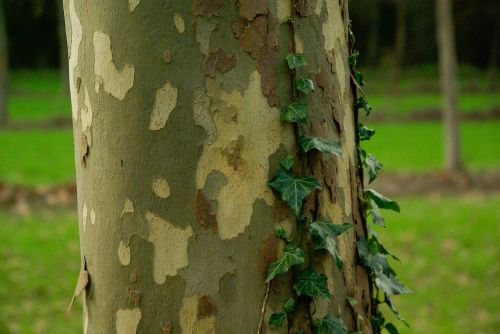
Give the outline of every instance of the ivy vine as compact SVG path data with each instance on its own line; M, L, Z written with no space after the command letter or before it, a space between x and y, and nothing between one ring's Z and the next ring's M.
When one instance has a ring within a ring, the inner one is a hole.
M293 211L301 231L309 234L308 239L312 241L312 251L326 251L330 253L339 269L343 268L343 261L337 247L336 238L351 228L353 224L335 224L328 220L321 220L303 214L304 200L317 189L321 189L321 183L312 175L296 173L294 156L290 155L280 162L280 168L268 184L276 193ZM381 243L376 232L369 225L367 237L358 237L357 246L360 264L368 269L371 285L372 297L372 313L371 321L376 334L381 333L384 328L390 334L399 333L394 323L388 323L379 309L379 305L387 304L396 316L406 324L393 304L391 296L412 292L400 282L394 270L389 264L388 257L399 259L388 252ZM296 70L308 64L303 55L291 53L286 56L288 67L292 73L294 89L292 102L281 110L280 120L294 125L297 141L304 163L303 173L308 171L307 160L308 151L316 151L342 158L342 145L340 141L325 138L309 136L303 133L302 124L307 123L308 109L305 100L306 95L313 93L315 88L314 82L310 78L297 76ZM331 299L325 274L315 271L311 268L305 252L295 240L288 238L285 230L280 228L275 231L277 236L286 242L283 254L277 261L271 263L268 268L266 281L268 294L270 281L288 272L293 268L293 287L296 297L319 298ZM362 200L365 220L370 216L372 225L385 226L385 222L380 209L400 211L399 204L372 189L365 189ZM375 131L360 123L357 126L358 157L360 173L365 168L369 178L368 183L374 182L383 166L377 159L375 155L367 153L359 144L375 135ZM361 87L365 84L362 73L356 69L359 53L354 47L354 35L350 32L350 53L349 62L353 83L356 87L354 103L356 114L362 109L368 116L372 110ZM328 315L321 319L314 319L314 334L352 334L361 332L349 331L341 318L333 315ZM283 312L272 313L268 321L270 328L281 328L292 315L295 308L295 298L291 297L282 303ZM345 301L353 308L358 303L352 296ZM364 314L357 313L357 321L364 321ZM296 334L304 333L304 329L297 329ZM358 92L362 95L356 98Z

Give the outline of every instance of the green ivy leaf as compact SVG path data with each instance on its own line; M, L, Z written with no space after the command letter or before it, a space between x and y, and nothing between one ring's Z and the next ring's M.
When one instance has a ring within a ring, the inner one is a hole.
M281 312L277 313L272 313L269 319L269 323L270 327L275 329L279 328L283 326L286 318L286 314L284 312Z
M307 119L307 104L300 102L293 102L281 110L281 114L280 117L282 122L305 123Z
M301 92L305 94L308 94L315 90L314 84L312 80L305 78L301 78L297 80L296 85L296 89Z
M347 297L347 301L352 308L356 307L355 306L356 304L357 306L358 302L354 297Z
M404 323L408 328L409 326L409 325L404 318L402 318L399 312L392 301L391 297L390 296L386 294L385 297L385 301L384 301L389 307L398 320L399 320Z
M340 225L334 224L329 221L315 221L309 225L309 230L313 237L313 246L315 250L325 249L333 256L337 266L341 270L343 266L343 260L337 248L337 241L333 238L339 235L346 231L354 225L350 224L344 224Z
M287 156L286 158L280 161L280 165L286 170L290 170L294 165L295 161L293 156Z
M361 237L357 242L357 246L359 255L361 259L362 264L366 267L370 268L375 272L382 272L393 273L393 271L389 265L387 258L384 254L380 253L379 249L378 244L373 238L368 239Z
M357 109L364 109L366 115L368 116L370 113L372 109L372 108L367 102L366 98L363 96L359 97L358 97L355 105Z
M356 71L355 74L355 79L360 86L364 86L365 84L365 83L362 73L358 71Z
M276 276L283 273L287 272L291 266L299 264L304 263L305 258L303 250L293 243L289 243L285 248L283 256L275 262L271 263L269 267L267 276L266 283L272 280Z
M321 189L321 186L318 180L312 176L297 176L287 171L280 169L274 179L267 184L274 189L280 194L280 198L290 206L297 217L298 215L299 217L303 201L314 189Z
M383 326L385 322L385 318L382 316L371 316L371 323L372 323L374 327L381 327Z
M372 129L371 129L367 127L361 123L359 123L359 136L361 141L368 140L376 133L376 130Z
M296 332L294 333L296 334L305 334L305 333L304 329L300 329Z
M286 58L287 59L288 67L291 69L293 69L307 65L307 63L304 56L300 54L288 54Z
M395 275L391 274L386 275L386 274L380 271L376 271L375 274L376 278L375 279L375 284L386 293L386 295L393 295L408 294L413 292L411 290L400 282L399 280Z
M327 283L327 276L321 273L316 272L311 270L305 270L299 274L295 283L293 287L299 296L302 295L306 295L312 297L323 297L329 299L331 298Z
M369 183L373 182L377 177L378 176L378 172L383 168L383 166L374 155L370 154L364 159L364 164L368 171L369 177Z
M277 228L275 232L277 237L280 239L286 240L286 232L284 228L280 227L278 228Z
M341 318L334 316L330 315L326 315L322 320L317 323L316 328L316 334L349 334L345 324Z
M313 149L315 149L321 152L333 154L341 158L342 156L342 145L340 141L330 140L319 137L300 136L298 143L302 150L306 153Z
M375 203L379 208L392 210L398 212L400 212L400 208L398 204L394 201L390 199L371 189L366 189L364 193L365 197L365 198L373 200Z
M350 56L349 57L349 63L351 70L355 70L357 63L359 55L359 51L355 49L353 49Z
M384 327L387 331L390 334L399 334L399 332L395 325L391 323L387 323Z
M283 304L284 311L287 313L290 313L294 311L295 306L295 302L293 298L288 298Z
M379 208L375 202L371 199L370 198L369 204L370 202L372 223L379 226L385 227L385 221L383 217L380 212Z

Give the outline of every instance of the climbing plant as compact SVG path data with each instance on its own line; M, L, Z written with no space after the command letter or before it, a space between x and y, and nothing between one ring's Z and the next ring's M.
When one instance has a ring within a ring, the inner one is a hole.
M312 303L312 298L331 298L325 274L314 270L310 265L311 261L307 257L314 257L316 251L326 251L330 253L339 269L343 269L343 260L337 248L336 238L351 228L352 224L339 224L304 213L303 206L304 200L316 190L321 188L321 183L313 175L309 175L308 152L316 151L342 158L342 142L328 138L314 137L305 134L304 125L308 121L307 95L314 93L315 86L313 81L306 77L297 77L297 69L308 65L302 54L289 53L286 58L294 82L293 93L293 101L281 110L281 122L293 124L297 140L298 153L303 163L302 168L294 168L297 159L291 154L280 162L280 168L268 184L291 209L296 217L298 233L295 240L288 236L285 230L281 228L276 231L276 235L286 243L283 254L277 261L271 263L268 268L266 281L268 294L270 282L276 277L292 270L294 296L284 301L282 306L283 312L272 313L268 321L271 328L280 328L292 317L297 297L304 296ZM396 316L404 322L392 301L392 295L408 293L411 291L399 281L394 270L389 264L388 257L399 259L388 252L381 242L375 230L369 225L367 237L358 237L357 246L360 264L367 268L371 282L372 300L372 322L375 333L381 333L384 328L389 334L399 333L393 323L387 322L379 309L379 305L386 303ZM362 200L365 220L369 218L372 224L385 227L385 222L381 213L382 209L400 211L399 204L372 189L365 189ZM376 132L360 123L357 126L358 158L361 175L364 167L368 175L368 183L374 182L383 166L373 154L369 154L361 147L360 142L369 140ZM351 50L349 61L353 83L357 88L355 92L354 107L356 113L363 109L367 116L372 110L361 87L365 84L363 77L356 67L359 52L353 48L354 36L350 32ZM321 319L313 319L314 334L336 334L359 333L348 329L342 318L332 315L328 315ZM312 241L312 252L305 252L301 245L304 238ZM354 309L357 302L352 296L345 301ZM357 312L357 319L363 322L365 315ZM295 333L304 333L304 329L298 329ZM356 98L358 92L362 95Z

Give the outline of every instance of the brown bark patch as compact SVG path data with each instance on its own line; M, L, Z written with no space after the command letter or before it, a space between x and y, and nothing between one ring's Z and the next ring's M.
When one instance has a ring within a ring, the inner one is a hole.
M194 9L193 11L194 15L199 16L206 16L208 19L212 16L217 16L219 15L219 11L222 7L224 4L224 0L197 0L194 5Z
M243 34L245 29L248 25L249 24L248 21L242 18L240 18L234 22L232 26L235 37L239 39Z
M163 56L165 63L170 64L172 61L172 55L170 51L169 50L165 50L167 51L164 51Z
M172 326L170 321L166 321L161 324L160 329L162 334L172 334Z
M134 307L138 307L140 303L141 298L141 294L139 290L136 290L129 287L128 290L128 298Z
M276 200L273 205L274 211L274 216L277 221L280 222L291 216L291 211L287 204L282 201Z
M244 145L244 140L243 136L240 135L236 141L235 141L233 146L227 148L222 151L222 155L226 157L228 163L234 170L238 170L239 167L243 162L241 155Z
M266 238L263 242L260 250L259 261L259 271L263 279L265 280L267 276L267 272L269 265L273 262L277 260L278 240L274 231L273 230Z
M308 5L307 7L308 1L310 4L310 1L302 0L296 0L296 6L295 4L296 10L296 11L300 16L305 17L308 15ZM316 0L318 1L320 0Z
M316 81L323 91L323 100L331 104L333 101L334 97L334 93L331 80L331 74L324 71L324 69L321 69L320 74L319 72L316 76Z
M195 214L196 222L205 229L211 229L214 234L217 230L217 225L216 216L210 212L210 205L206 198L201 190L198 190L196 198L196 203Z
M200 318L212 315L216 315L217 311L215 305L211 303L209 298L207 295L203 295L199 298L198 305L198 318Z
M223 73L224 73L236 66L237 60L236 55L228 55L223 49L219 48L215 50L210 50L208 55L206 58L204 65L204 73L212 78L215 77L215 73L216 69Z
M268 102L270 106L279 106L279 100L276 91L276 78L275 71L278 64L278 58L276 34L277 21L270 13L266 16L259 16L243 29L244 30L240 37L240 47L252 57L257 60L257 68L261 75L261 86L263 94L267 97ZM240 27L238 21L233 25L233 29ZM240 32L235 30L237 36Z
M249 20L250 20L254 19L257 15L261 14L264 15L268 13L268 1L266 0L239 0L240 8L240 16L244 17Z
M130 275L129 280L132 283L137 283L139 278L139 273L137 269L134 269Z
M86 135L82 135L81 137L80 148L80 162L83 167L86 167L86 160L89 154L89 147L87 137Z

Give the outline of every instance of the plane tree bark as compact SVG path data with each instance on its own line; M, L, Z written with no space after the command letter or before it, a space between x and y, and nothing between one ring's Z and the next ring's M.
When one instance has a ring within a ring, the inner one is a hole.
M263 307L263 333L311 332L313 322L329 313L341 318L349 329L372 333L370 287L367 271L357 261L356 238L367 235L361 200L362 189L357 150L357 132L349 65L347 1L228 1L220 0L166 1L116 0L88 2L65 0L64 4L69 50L69 72L74 134L82 269L76 293L83 292L84 333L255 333L259 324L266 287L265 279L269 265L283 254L286 242L276 236L276 229L282 228L290 238L296 238L300 230L291 210L277 198L266 184L276 173L282 160L289 154L297 156L299 170L305 158L296 147L296 129L280 121L280 109L293 101L294 79L285 60L290 52L306 55L308 66L297 70L297 75L313 78L318 87L308 96L309 122L301 128L305 134L338 140L341 144L342 159L332 155L309 154L308 170L321 182L321 188L305 201L304 211L318 219L329 219L335 224L351 223L354 227L338 237L338 249L345 263L340 271L329 254L320 251L305 264L326 276L331 299L297 297L292 287L292 273L277 276L269 285L268 298ZM282 302L291 296L297 302L292 319L280 329L271 329L267 323L271 314L282 310ZM346 303L347 297L358 302L354 309ZM357 313L365 314L362 321Z

